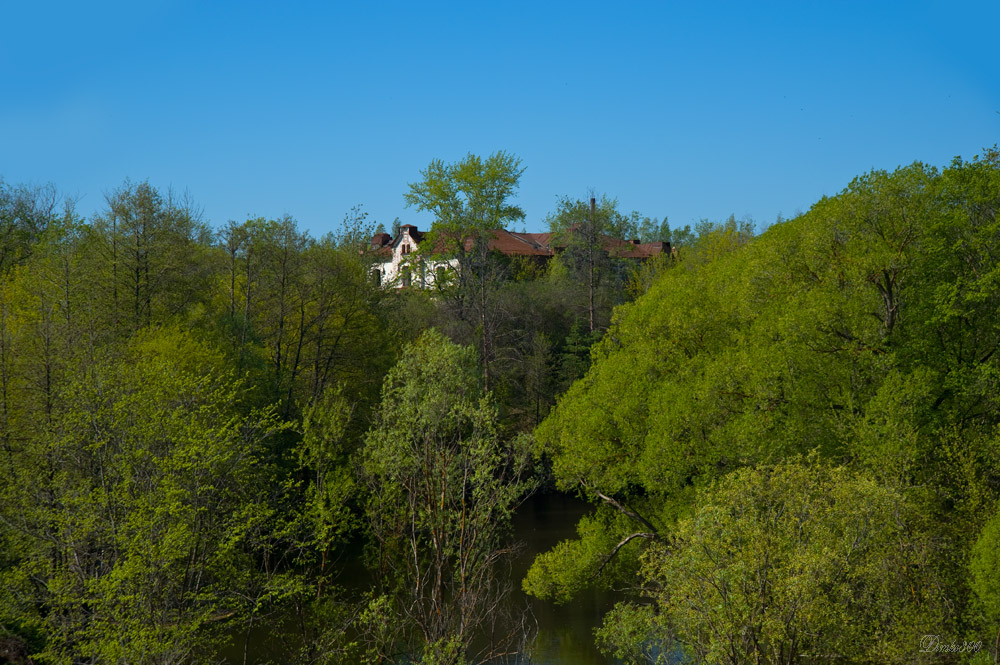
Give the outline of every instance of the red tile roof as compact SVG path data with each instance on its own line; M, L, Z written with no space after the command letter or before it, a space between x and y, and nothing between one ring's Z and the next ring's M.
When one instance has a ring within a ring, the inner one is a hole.
M512 256L532 256L551 257L566 247L566 243L557 241L552 233L529 233L511 232L504 229L490 230L489 248L505 255ZM605 251L617 258L646 259L664 252L670 253L670 243L663 242L641 243L637 241L625 241L605 235L601 243ZM376 234L372 239L371 248L380 254L391 254L392 249L401 239L404 228L415 241L420 242L426 235L415 226L407 224L400 227L400 234L395 238L391 238L386 234ZM463 241L467 250L472 248L474 241L471 236ZM445 251L445 242L439 237L437 242L441 252Z

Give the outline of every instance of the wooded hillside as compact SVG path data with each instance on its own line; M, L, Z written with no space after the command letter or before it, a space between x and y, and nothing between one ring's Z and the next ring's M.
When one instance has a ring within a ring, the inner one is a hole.
M1000 153L992 151L940 170L920 164L858 177L842 192L759 234L736 219L672 231L664 222L621 213L611 198L594 207L565 198L547 222L569 249L543 265L502 256L474 244L459 259L463 272L430 290L382 288L373 282L366 247L376 228L356 208L338 232L316 239L288 219L250 219L210 228L191 202L131 181L109 194L104 212L87 221L58 206L55 188L0 185L0 650L45 663L194 663L218 661L220 645L235 644L249 664L256 634L280 645L286 663L500 662L530 655L532 621L508 600L514 586L553 603L565 603L590 586L618 589L623 600L606 617L596 639L607 654L629 662L770 663L855 662L994 662L1000 617ZM437 231L488 230L519 216L511 201L522 171L518 158L500 153L451 165L434 162L409 189L415 206L444 211ZM509 576L517 544L511 517L533 491L578 493L593 504L574 538L537 557L524 581ZM678 253L640 264L601 253L579 230L674 242Z

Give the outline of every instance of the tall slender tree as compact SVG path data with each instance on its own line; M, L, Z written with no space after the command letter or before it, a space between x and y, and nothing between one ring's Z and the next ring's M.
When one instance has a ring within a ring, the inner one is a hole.
M509 538L512 512L532 486L529 451L520 439L507 442L499 437L495 405L478 389L473 350L453 344L432 329L406 348L402 360L387 376L377 420L366 441L363 456L364 478L369 490L368 517L377 548L376 564L398 620L413 628L404 645L409 652L426 655L441 664L461 663L476 636L488 638L481 661L510 647L502 637L511 635L509 628L500 630L502 619L500 599L509 590L503 567L514 551Z
M410 184L405 198L407 205L432 212L436 218L431 234L427 241L429 253L444 253L459 260L459 274L453 294L459 316L473 328L480 356L484 385L488 391L493 386L492 367L496 350L496 339L502 315L498 309L497 288L506 277L505 265L491 250L492 231L524 218L523 210L511 202L516 194L523 168L520 159L501 150L484 159L472 154L451 165L435 159L421 174L422 180Z

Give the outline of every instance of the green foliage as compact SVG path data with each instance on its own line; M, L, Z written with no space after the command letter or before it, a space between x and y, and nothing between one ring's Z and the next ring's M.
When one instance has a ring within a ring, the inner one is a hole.
M618 551L607 547L617 539L563 545L540 558L529 586L535 593L559 597L583 583L578 557L595 561L590 547L623 553L671 538L677 519L691 513L698 490L741 468L768 465L807 451L876 479L883 491L902 494L915 511L909 527L920 541L950 542L951 548L929 548L924 572L948 590L940 625L962 631L971 625L968 556L1000 494L995 429L1000 422L998 405L1000 298L995 248L1000 244L1000 160L993 151L968 163L958 160L942 172L919 164L857 178L838 196L821 200L805 215L773 226L758 238L734 218L720 225L700 224L698 241L684 250L675 264L642 287L640 298L617 309L611 328L594 349L588 374L569 389L535 433L550 459L558 487L581 492L625 520L618 537L636 530L656 535L636 539Z
M362 233L363 213L352 211L341 234L328 236L317 241L298 229L297 223L289 217L279 220L253 219L241 224L230 223L219 233L224 260L214 311L219 312L216 327L220 345L229 347L236 370L252 372L262 403L280 402L282 415L289 418L297 414L297 408L320 398L327 388L341 384L354 393L364 414L377 399L380 378L395 359L394 335L387 319L386 293L370 283L366 259L358 253L355 241Z
M878 485L872 479L823 466L815 461L790 460L770 468L737 470L699 496L694 514L678 522L668 542L651 547L644 556L641 574L653 607L646 635L636 635L640 617L650 617L651 608L626 605L608 617L600 639L622 656L650 639L706 663L810 663L815 658L881 662L913 662L919 658L913 636L941 622L941 602L934 573L926 566L928 542L912 531L912 510L898 493Z
M352 451L351 440L348 435L354 409L352 405L344 395L342 388L329 388L320 399L308 407L303 417L303 429L301 442L297 449L300 465L309 471L311 477L306 489L306 513L315 528L316 539L322 548L341 541L353 526L353 516L347 503L355 496L357 487L349 463L349 457Z
M565 197L560 201L557 211L546 219L554 240L554 245L562 249L554 261L564 266L578 287L575 291L580 299L577 306L586 313L589 331L604 329L609 322L611 309L623 301L624 287L634 268L632 263L617 257L618 240L628 240L637 237L636 220L619 212L615 200L602 196L599 202L595 200L594 209L586 202Z
M354 206L345 214L340 228L328 235L329 241L339 249L350 253L355 252L365 253L370 247L370 240L376 232L385 233L384 225L380 224L376 225L368 220L368 214L360 204Z
M638 212L633 212L631 217L635 224L635 233L630 235L625 239L635 238L644 243L653 242L672 242L672 234L666 215L662 221L655 218L646 217L642 219Z
M528 445L518 439L505 443L497 430L495 406L479 390L473 350L452 344L433 329L405 348L402 359L386 376L381 406L363 451L364 477L369 490L368 517L376 546L373 558L386 592L392 598L395 620L413 628L402 643L408 653L424 653L427 662L458 663L468 649L477 631L504 620L497 605L509 586L502 573L503 565L513 551L508 542L512 512L531 487ZM505 645L490 643L484 656Z
M553 550L537 556L523 582L525 592L534 596L559 603L567 603L582 589L596 583L607 588L613 588L618 584L627 584L638 563L637 548L623 549L620 555L611 558L609 554L619 542L630 535L630 525L619 513L606 509L600 509L593 514L583 517L577 525L578 539L561 541Z
M147 182L136 184L126 181L122 187L107 196L108 209L95 220L94 228L99 232L99 250L104 263L100 283L100 295L110 306L110 327L116 331L132 332L186 311L196 297L203 297L207 292L207 262L200 259L210 236L208 228L200 221L198 212L190 201L178 199L169 191L165 197Z
M564 196L560 199L555 212L550 214L546 220L550 232L557 234L562 242L570 245L587 241L579 234L588 234L597 236L599 241L601 236L625 240L639 237L637 224L638 214L626 215L619 211L617 200L603 194L599 199L595 196L595 209L592 215L589 202ZM658 234L647 227L647 233Z
M236 608L227 580L247 564L241 544L252 527L268 513L261 493L263 442L281 428L268 412L239 416L232 407L240 401L237 385L210 368L222 359L185 334L168 331L165 335L148 334L133 344L124 358L96 366L88 380L70 384L60 398L65 403L46 435L8 450L11 472L2 483L3 524L18 541L16 564L4 571L6 603L41 629L47 638L41 657L46 663L85 658L103 662L180 662L209 653L212 642L211 620Z
M464 655L464 646L459 638L453 637L443 638L431 644L426 645L422 656L418 662L422 665L466 665L467 661Z
M654 606L649 604L640 604L624 601L617 604L606 615L602 627L596 631L597 643L606 654L626 663L634 664L663 662L657 658L662 654L668 654L672 645L653 633L658 618Z
M1000 153L995 149L939 171L919 164L857 177L844 191L755 238L748 219L673 229L664 221L623 214L605 197L593 216L585 203L564 199L550 220L567 247L549 265L500 259L488 250L488 232L524 217L513 201L523 168L509 153L430 164L406 195L407 203L436 215L434 251L450 243L464 265L439 292L398 294L372 286L363 246L371 230L360 207L347 213L342 231L314 240L289 217L229 222L213 239L191 202L131 181L109 194L107 210L90 222L55 211L55 189L0 186L0 525L0 640L35 653L39 662L199 662L221 632L249 634L263 624L290 662L386 662L403 654L430 662L481 660L505 646L471 649L516 624L492 609L506 591L511 512L532 485L528 451L543 453L558 486L596 504L571 539L538 557L523 586L537 596L565 603L586 586L645 587L609 614L601 637L622 660L673 659L681 637L691 653L713 662L740 659L702 628L728 621L764 645L761 661L815 650L879 662L917 658L906 631L987 637L997 635L997 507L1000 496L1000 263ZM337 585L345 543L356 536L362 510L372 525L366 536L381 588L348 601ZM605 253L604 236L673 242L680 252L634 269ZM685 589L714 601L694 606L676 594ZM476 352L421 331L432 326ZM506 435L538 425L537 440Z
M56 198L56 189L51 185L40 187L20 186L16 187L8 185L0 177L0 275L27 259L50 225L54 223L57 217L54 213Z
M991 633L995 630L1000 634L1000 512L995 512L989 519L972 548L969 566L970 585L975 597L974 609L982 615L979 625Z
M382 292L370 287L358 248L346 246L364 220L357 210L341 235L318 242L298 232L292 220L230 224L215 247L189 202L160 194L147 184L127 184L108 197L108 210L90 225L71 216L49 220L17 263L0 278L0 447L12 471L0 484L6 502L0 527L0 573L10 584L1 592L2 624L51 658L121 658L144 651L155 661L207 656L227 632L275 622L272 638L288 643L288 659L346 658L346 628L353 616L333 587L335 552L354 522L347 496L356 491L348 458L358 444L383 373L396 354ZM274 403L285 416L306 410L299 461L294 455L299 434L274 416ZM351 393L350 420L344 424L333 386ZM187 496L171 482L230 494ZM278 627L290 613L297 615L295 636ZM53 538L54 525L75 535ZM176 480L186 472L198 481Z
M620 310L615 325L595 352L596 361L585 380L574 385L537 436L552 451L557 478L564 487L573 487L582 477L611 494L635 485L653 492L676 492L703 474L710 478L730 468L817 447L829 454L847 454L845 425L867 404L899 358L898 293L887 306L877 280L910 255L893 251L872 227L865 212L850 216L843 211L874 195L868 183L858 182L839 200L822 201L805 217L774 227L750 245L738 228L722 228L706 235L676 270L667 271L645 296ZM897 179L927 180L922 167L902 171ZM879 205L893 210L899 194L890 192Z
M661 253L644 261L633 270L629 276L627 290L629 300L633 300L646 293L665 271L673 267L676 263L676 258L673 253Z
M456 233L463 237L469 233L501 228L524 217L524 212L509 201L515 195L523 169L520 158L500 150L485 159L471 153L456 163L446 164L441 160L433 160L421 174L423 180L410 184L405 198L407 205L435 214L435 229Z
M498 304L497 291L509 276L508 262L490 248L491 231L523 218L525 213L510 201L515 195L523 169L519 158L500 150L484 160L471 153L457 163L447 165L436 159L421 173L423 180L409 185L409 191L405 196L407 205L435 213L435 223L421 243L421 254L443 254L458 261L458 273L440 282L439 289L454 310L456 320L466 323L477 344L482 369L484 390L490 391L495 385L491 370L498 355L498 334L503 322L503 311Z

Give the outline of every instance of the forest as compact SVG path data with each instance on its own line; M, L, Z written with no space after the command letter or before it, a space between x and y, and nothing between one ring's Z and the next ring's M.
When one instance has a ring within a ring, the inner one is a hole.
M70 664L262 663L252 648L254 634L281 645L281 663L423 663L429 665L532 662L532 619L507 600L520 589L543 602L565 606L594 588L613 590L618 602L600 619L593 639L610 662L735 664L856 663L996 663L1000 653L1000 172L998 148L941 168L920 163L858 176L839 193L758 233L750 220L701 221L693 229L622 211L612 197L564 198L544 221L565 249L542 263L489 251L489 231L525 223L515 202L523 164L509 152L431 164L401 191L410 208L432 213L436 224L412 261L447 252L459 266L429 289L382 286L372 279L371 237L386 228L355 207L334 233L314 238L290 217L207 223L191 199L130 180L108 192L102 212L84 220L52 185L0 185L0 662ZM511 570L520 545L512 521L525 502L541 494L573 495L588 504L571 537L537 556L524 577ZM675 251L639 263L604 252L604 237L671 242Z

